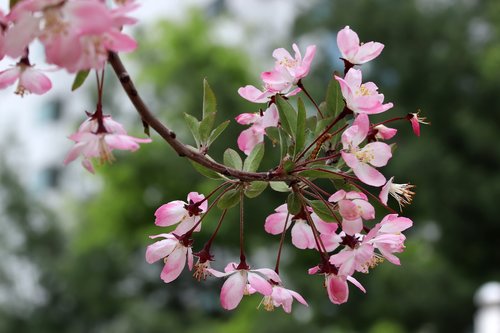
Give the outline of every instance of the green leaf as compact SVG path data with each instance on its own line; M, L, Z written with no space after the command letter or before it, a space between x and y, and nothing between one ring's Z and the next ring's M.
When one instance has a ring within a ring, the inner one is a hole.
M73 91L77 90L85 81L88 76L90 72L90 70L82 70L77 73L73 82L71 89ZM11 8L12 6L12 2L16 2L18 1L13 1L11 0Z
M344 179L333 179L331 180L337 190L345 190L346 192L353 191L358 191L360 190L353 185L349 183Z
M200 148L200 143L201 143L199 130L200 124L200 122L193 116L185 112L184 117L186 122L195 140L197 148Z
M290 191L290 187L289 186L286 182L280 181L273 181L269 183L271 188L275 191L280 192L288 192Z
M287 204L288 212L293 215L294 215L298 214L301 210L301 204L300 200L298 196L295 192L291 192L287 198Z
M280 96L276 94L276 101L278 109L281 124L284 130L289 133L293 138L297 127L297 113L290 104L286 101Z
M265 129L267 137L272 141L273 146L279 143L280 141L280 137L279 128L277 127L268 127Z
M323 221L330 222L335 222L338 220L333 216L332 212L334 212L333 208L330 206L331 209L328 208L325 203L321 200L310 200L309 203L313 210Z
M240 199L240 189L232 189L228 191L223 195L222 196L217 203L217 206L221 209L227 209L233 207L239 203Z
M204 176L209 178L212 179L218 180L223 179L225 179L222 175L195 162L191 160L190 161L192 165L193 165L194 169Z
M245 190L244 194L249 198L254 198L260 195L267 187L268 183L264 181L254 181L249 184L249 185Z
M216 99L214 94L209 85L207 80L205 78L203 82L204 86L203 107L203 119L204 119L210 115L216 113Z
M305 139L306 135L306 110L303 101L299 98L298 100L296 128L295 131L295 148L294 157L304 148Z
M245 159L243 169L245 171L251 172L255 172L258 168L261 162L264 155L264 143L258 143L250 153L248 157Z
M207 145L209 137L212 131L214 125L216 113L212 113L205 116L204 117L200 123L199 128L199 134L201 143Z
M226 129L230 122L230 120L226 120L220 124L211 132L207 145L211 145L225 129Z
M313 178L321 178L340 179L345 179L341 175L335 174L339 172L339 170L335 168L336 169L326 166L320 166L322 167L312 170L306 170L299 173L300 176L308 177Z
M241 158L239 154L234 150L230 148L226 149L226 150L223 155L223 159L224 165L225 165L238 170L242 170L243 166L243 163Z
M333 77L329 84L327 89L326 98L326 106L325 110L327 114L336 117L343 109L345 105L339 82Z

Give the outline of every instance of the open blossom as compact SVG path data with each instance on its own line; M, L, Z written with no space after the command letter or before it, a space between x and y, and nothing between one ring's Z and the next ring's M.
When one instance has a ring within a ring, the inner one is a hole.
M404 242L406 238L401 232L411 227L413 223L411 220L405 217L400 217L396 214L389 214L383 218L381 222L376 225L364 238L363 242L371 244L390 262L397 265L400 265L400 260L392 253L399 253L403 251L404 247Z
M306 53L303 58L302 55L297 45L293 43L292 47L295 53L294 58L285 48L278 48L273 51L273 57L276 59L274 71L281 73L288 74L293 84L297 84L299 80L306 76L309 73L310 67L316 51L316 45L307 46Z
M356 176L364 183L373 186L382 186L386 181L385 177L377 170L373 167L381 167L386 165L392 154L390 146L382 142L374 142L367 144L361 148L359 146L365 139L369 130L369 122L367 114L359 114L356 118L352 126L347 129L342 135L343 150L341 153L342 157L346 163L353 171Z
M346 192L343 190L339 190L331 196L328 201L337 203L339 208L339 212L342 218L342 230L349 235L353 235L362 231L363 227L363 219L368 220L375 218L375 208L369 203L368 199L364 193L354 191Z
M306 52L303 58L297 45L294 43L292 47L296 53L293 58L288 51L282 48L274 49L273 56L276 60L274 69L270 71L262 72L261 77L265 89L261 90L251 85L239 88L238 92L240 96L254 103L263 103L268 102L271 98L277 94L282 94L287 97L296 95L302 90L299 88L291 89L297 85L299 80L306 76L309 72L311 63L314 57L316 48L314 45L307 47Z
M367 114L376 114L381 113L393 107L393 103L389 103L383 104L384 98L383 94L378 93L378 87L372 82L362 83L362 76L361 71L353 68L351 68L347 73L344 78L337 76L334 77L339 83L341 88L342 94L345 100L347 107L356 114L360 113Z
M411 204L413 197L414 193L412 190L415 186L407 183L403 184L398 184L393 182L394 177L391 177L383 187L379 195L379 199L385 204L387 205L389 193L393 198L395 198L401 210L404 205Z
M374 42L360 43L357 33L352 30L347 26L338 32L337 37L337 44L339 49L341 53L342 59L347 61L353 65L365 63L374 59L382 52L384 45L378 42Z
M292 304L294 299L306 306L308 305L304 298L298 293L290 289L287 289L280 285L272 283L272 291L271 295L265 296L261 302L265 310L269 311L273 311L275 307L279 307L281 306L286 313L291 313L292 308Z
M162 280L166 283L172 282L174 280L179 276L184 268L187 261L189 269L191 270L193 265L193 258L191 246L186 246L184 242L180 242L176 236L172 234L161 234L149 237L153 239L160 237L165 238L148 246L146 252L146 261L151 264L163 258L165 264L162 270L161 275Z
M239 148L248 156L250 153L257 144L263 142L266 128L278 126L279 116L277 108L275 104L273 104L261 114L257 113L243 113L236 117L236 121L240 124L245 125L252 124L251 127L241 132L237 140Z
M163 205L156 210L155 215L156 219L155 224L163 227L178 224L176 229L172 232L180 236L184 234L193 228L197 224L201 217L201 214L205 213L207 210L208 203L203 194L200 194L196 192L190 192L187 197L187 202L176 200ZM195 229L196 232L200 231L201 227L201 222Z
M64 2L52 0L25 0L17 4L8 17L14 22L5 35L5 53L12 57L21 56L28 45L37 37L44 44L47 62L66 68L70 72L93 68L98 69L102 68L106 62L109 51L120 52L129 52L136 48L136 41L121 31L121 25L135 23L135 20L126 15L137 6L132 3L111 11L102 1L94 0L83 1L69 0Z
M34 67L21 61L14 67L0 72L0 89L2 89L13 84L17 81L18 83L15 93L23 97L26 93L31 93L40 95L45 93L53 87L50 79L39 70L35 69Z
M96 157L102 162L106 161L110 162L114 160L112 153L113 149L134 151L140 148L139 143L149 143L152 139L143 139L129 136L121 124L111 119L111 116L104 116L102 122L102 127L96 118L91 117L82 124L77 132L68 137L77 144L69 151L64 161L65 165L75 160L80 154L83 157L82 164L89 172L94 173L94 168L91 159Z
M209 269L209 272L217 278L226 277L227 278L222 287L220 297L221 304L224 309L229 310L236 308L244 296L252 293L255 291L265 296L269 296L273 293L273 288L271 284L268 280L272 280L279 283L281 280L276 272L270 269L266 268L252 270L251 271L247 265L238 265L235 263L229 263L225 268L224 273L218 271L213 269Z
M343 250L335 254L330 257L330 263L338 267L338 274L344 276L352 275L356 271L367 273L369 268L373 267L380 262L374 252L374 246L363 239L362 241L358 241L362 236L360 235L356 237L350 236L346 236L344 237L349 238L348 243L353 243L343 249Z
M267 217L264 225L266 232L274 235L281 234L283 231L288 229L293 220L294 224L291 231L293 245L300 249L316 249L317 247L313 231L307 220L306 212L303 211L296 215L289 215L286 203L276 208L274 213ZM334 233L339 226L335 223L330 223L323 221L308 207L309 212L311 219L319 233L322 234L329 235Z

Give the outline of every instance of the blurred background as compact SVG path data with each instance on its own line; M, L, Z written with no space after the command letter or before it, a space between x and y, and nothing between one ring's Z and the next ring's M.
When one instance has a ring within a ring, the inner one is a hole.
M396 103L391 115L401 116L419 109L433 124L422 128L421 138L414 137L407 123L398 125L398 150L383 173L395 176L397 182L411 182L417 186L414 203L403 212L414 221L398 268L386 262L359 279L369 292L365 295L352 287L349 303L337 307L329 302L319 276L308 276L304 270L317 262L313 253L285 246L282 272L287 286L300 292L309 302L310 308L295 303L292 315L256 309L261 297L246 297L236 311L226 312L219 307L220 281L195 282L185 271L178 280L166 286L159 278L162 264L147 265L143 256L150 236L164 231L154 226L154 211L165 202L184 199L189 191L209 192L217 183L198 175L187 160L179 158L155 133L153 144L143 145L137 153L116 154L116 163L99 167L96 176L89 175L77 162L64 168L61 163L72 142L66 138L95 106L95 87L91 79L75 94L68 91L73 78L64 73L53 73L54 90L42 97L30 96L21 99L10 91L1 91L0 152L0 332L271 332L349 332L394 333L474 332L475 292L485 281L500 281L499 215L500 181L500 34L500 2L496 0L316 0L312 1L258 0L223 0L171 1L145 1L136 15L142 20L133 33L139 42L138 51L124 58L152 110L186 142L193 144L183 120L184 111L201 117L202 81L206 76L217 97L219 122L245 112L256 112L256 106L238 97L237 89L247 84L259 85L259 73L272 67L272 49L298 43L302 50L311 43L319 46L311 74L303 82L316 100L322 100L333 70L342 70L335 34L347 24L358 33L362 41L378 41L387 45L381 56L362 68L367 81L376 81L387 100ZM286 197L270 190L256 200L247 200L247 238L251 264L272 267L279 239L264 232L263 221ZM136 135L142 135L141 123L113 75L109 75L106 110ZM216 239L216 268L237 257L237 215L233 211ZM226 145L236 150L236 139L243 127L232 121L223 139L213 145L210 155L220 161ZM199 247L210 235L217 218L215 213L198 238Z

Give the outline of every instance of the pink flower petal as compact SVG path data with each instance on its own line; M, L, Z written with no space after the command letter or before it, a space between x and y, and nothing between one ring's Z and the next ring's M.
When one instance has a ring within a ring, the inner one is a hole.
M296 246L297 248L302 249L312 249L316 247L312 230L310 226L308 225L306 221L302 220L296 220L291 232L292 238L292 244Z
M145 257L147 262L151 264L161 259L166 257L172 253L178 243L175 239L163 239L152 244L147 247L146 253Z
M273 213L266 218L264 227L266 232L267 232L274 235L281 234L285 228L285 224L288 213ZM291 216L289 216L286 227L286 229L288 229L291 223Z
M159 226L169 226L180 222L184 218L186 217L187 213L184 207L185 202L178 200L173 201L161 206L156 210L155 215L156 219L155 220L155 224Z
M268 281L258 274L254 273L252 271L248 272L248 282L252 288L256 289L255 290L263 295L267 296L272 294L273 289L271 285Z
M10 69L5 70L0 72L0 89L4 89L4 88L13 84L19 78L20 74L20 68L17 66Z
M26 67L21 73L19 81L19 84L32 93L40 95L45 93L52 88L52 84L49 78L41 72L32 68L33 67Z
M246 271L244 272L238 271L230 276L224 283L221 290L220 299L222 307L227 310L231 310L237 307L243 297L247 281L246 276Z
M180 275L186 264L187 248L183 246L178 245L176 249L165 259L165 264L163 269L161 273L161 279L166 283L172 282L174 280Z

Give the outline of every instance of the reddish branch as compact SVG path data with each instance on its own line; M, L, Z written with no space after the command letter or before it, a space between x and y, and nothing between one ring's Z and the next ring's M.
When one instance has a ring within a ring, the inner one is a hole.
M131 78L118 55L110 51L108 60L117 76L124 90L137 111L140 115L143 121L156 131L180 156L185 157L207 168L226 176L235 178L241 181L290 181L297 178L294 176L285 174L281 171L259 172L248 172L231 168L210 159L206 156L198 151L187 146L178 140L175 133L164 125L158 118L154 116L139 94Z

